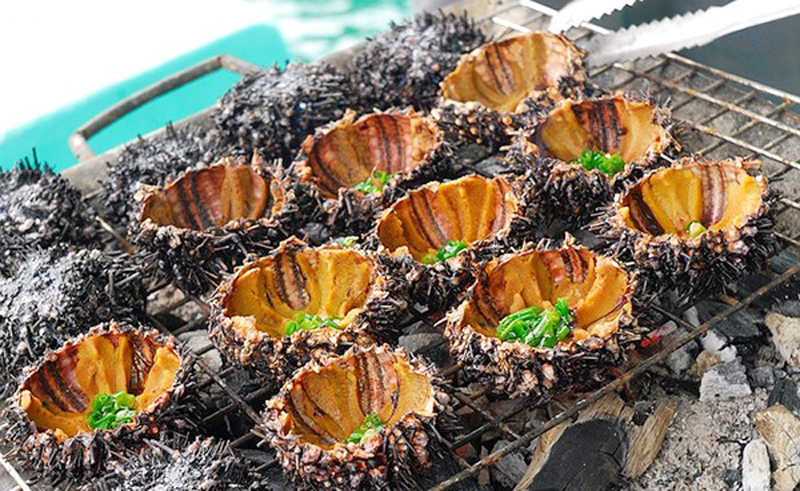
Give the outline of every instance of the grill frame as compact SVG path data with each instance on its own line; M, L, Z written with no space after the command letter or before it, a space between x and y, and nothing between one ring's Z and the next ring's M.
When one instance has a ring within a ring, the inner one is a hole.
M777 212L779 224L800 223L800 118L791 112L800 102L799 97L696 62L676 54L670 53L642 61L612 64L588 71L591 79L610 90L645 89L660 97L668 97L674 101L670 106L676 120L702 143L694 152L703 156L736 155L759 158L764 161L764 173L772 183L789 182L789 194L785 189ZM461 470L441 480L430 489L440 491L452 487L500 461L506 455L527 445L537 437L562 422L568 420L607 394L625 387L631 380L656 364L664 361L670 354L784 285L800 272L800 260L785 268L772 261L767 281L754 291L739 293L739 298L722 297L729 307L697 327L689 323L680 316L691 304L674 310L653 306L664 320L671 320L688 329L687 333L635 365L616 379L597 390L586 395L573 406L553 416L547 422L520 434L506 423L521 411L530 408L531 404L524 404L503 417L478 401L486 392L478 391L469 394L455 389L456 409L467 408L479 419L480 424L467 428L446 445ZM534 1L506 2L474 19L498 38L517 32L543 27L552 10ZM270 388L264 387L248 393L237 392L225 379L234 369L228 366L216 374L201 356L214 349L210 343L195 351L199 368L210 379L204 384L214 384L231 400L227 405L206 416L207 422L239 412L254 423L259 421L259 410L250 403L270 393ZM206 318L190 320L171 330L157 319L191 303L207 316L209 308L207 303L196 297L185 297L156 312L150 312L148 318L153 325L165 333L174 336L203 327ZM473 462L468 462L456 452L460 448L492 430L496 430L511 443ZM781 251L800 257L800 233L780 229L776 234L782 244ZM491 175L492 160L497 154L487 153L463 163L464 167L479 174ZM265 446L264 437L255 428L231 443L231 448ZM16 471L4 456L0 454L0 463L16 482L16 489L23 491L36 488ZM412 310L407 326L436 330L434 323L424 311ZM570 31L570 37L580 44L591 36L606 31L599 26L586 25ZM88 167L81 166L67 176L86 183ZM278 465L273 456L255 467L264 472ZM444 369L443 375L451 381L459 368L454 365ZM151 290L152 296L168 286L162 283ZM111 159L116 154L112 151L94 161ZM207 110L191 118L197 120L209 115ZM110 235L108 240L119 241L122 237ZM672 72L676 75L661 76Z

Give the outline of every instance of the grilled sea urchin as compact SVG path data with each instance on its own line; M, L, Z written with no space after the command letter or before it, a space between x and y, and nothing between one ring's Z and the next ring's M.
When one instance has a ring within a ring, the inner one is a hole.
M449 162L440 131L432 119L409 110L370 113L358 119L355 112L349 110L344 118L327 127L320 129L303 143L296 169L300 180L311 184L318 193L327 200L326 207L330 213L333 230L343 235L360 235L367 232L385 193L383 187L370 194L358 190L359 183L367 182L382 174L388 181L387 186L411 187L432 177L446 175Z
M507 131L515 126L522 114L563 99L577 97L584 92L583 52L563 36L541 32L532 32L501 41L490 43L463 57L456 68L441 83L441 101L434 114L449 136L497 149L509 142Z
M293 237L283 243L273 254L241 267L232 278L221 285L212 303L211 338L226 357L234 362L254 369L268 378L282 382L298 368L325 354L342 354L355 343L365 344L371 341L363 328L372 327L379 331L392 326L391 318L403 309L401 304L383 304L392 300L383 289L384 283L373 260L367 255L355 250L329 246L310 248ZM287 327L299 313L332 321L334 328L323 325L316 329L288 332Z
M175 127L167 124L163 138L142 138L124 148L102 182L98 202L102 205L102 215L115 226L123 228L135 220L139 211L134 197L143 185L157 186L164 185L168 179L199 164L210 164L224 157L231 155L241 156L234 146L233 142L223 141L219 132L195 126Z
M127 256L114 257L97 250L81 250L64 254L61 250L32 251L25 261L20 263L15 276L0 280L0 379L0 396L7 396L14 386L13 380L20 375L24 367L33 363L50 349L56 349L69 339L85 331L87 327L112 319L134 319L145 310L147 290L136 263Z
M287 180L281 177L279 170L269 171L256 159L251 166L239 165L230 158L208 167L188 171L164 187L144 187L137 197L141 204L140 220L130 229L133 242L155 259L161 270L181 288L191 293L202 293L218 283L223 272L232 270L248 253L261 254L268 252L300 224L302 217L314 214L287 204L291 198Z
M419 110L428 110L436 104L439 84L447 73L455 68L461 55L478 47L486 41L486 37L466 15L442 14L425 13L418 14L410 23L392 26L390 30L366 42L351 62L354 89L359 96L361 107L368 110L411 106Z
M503 178L490 179L476 176L468 176L444 183L434 182L412 191L383 212L378 221L375 237L381 252L389 256L392 263L388 268L388 275L398 277L410 283L409 294L412 300L434 309L446 308L470 282L469 269L470 263L511 247L533 232L533 223L528 217L531 212L526 202L523 181L510 182ZM466 247L457 247L453 258L431 264L424 264L423 259L455 242L462 241Z
M593 225L608 242L608 247L624 260L633 262L641 271L644 291L651 292L674 290L682 297L722 291L730 283L765 266L767 259L776 251L776 240L773 232L775 193L770 192L767 181L763 176L752 177L747 170L759 168L761 162L736 160L701 162L687 158L677 162L671 167L652 171L626 192L617 195L605 216L600 217Z
M306 136L316 128L342 117L347 108L358 107L349 85L347 77L336 68L323 62L309 64L289 64L284 70L274 66L257 74L244 76L218 103L218 111L215 116L216 126L227 140L237 141L241 148L249 151L258 150L264 155L290 162Z
M0 171L0 243L12 247L16 244L23 244L30 248L47 248L61 243L84 246L99 244L99 234L88 207L83 203L81 194L61 176L55 173L45 164L40 164L34 155L34 162L20 161L10 171ZM13 261L13 251L4 247L2 254L7 257L6 261Z
M495 392L508 394L512 397L529 396L545 396L557 390L589 387L603 377L603 367L616 361L619 357L618 338L632 323L632 298L635 288L635 281L616 261L577 246L569 236L561 249L529 250L508 255L491 261L485 265L463 303L449 315L445 335L449 339L451 352L470 378L485 383ZM496 328L504 317L529 307L551 308L559 298L565 299L574 313L575 324L570 334L553 348L534 347L522 342L503 341L497 335Z
M438 388L438 382L431 370L401 350L393 351L387 345L353 349L340 357L330 357L302 369L285 384L278 396L268 402L263 425L270 445L277 451L277 458L294 484L303 489L362 490L369 489L405 489L419 468L429 466L437 453L438 434L435 427L447 413L450 398ZM380 430L373 430L358 443L347 443L369 416L381 423Z
M11 424L4 438L13 443L24 461L53 480L67 479L76 481L104 472L114 449L130 449L144 438L156 438L163 428L182 395L190 364L171 342L162 340L155 331L144 332L113 322L95 327L85 335L67 342L58 350L51 352L29 371L12 400L8 413ZM120 391L134 395L133 411L136 415L112 429L91 429L88 416L94 407L93 401L98 394L111 394Z
M536 123L518 136L507 153L505 162L520 173L534 169L534 180L539 183L536 200L541 216L547 220L561 219L576 227L587 223L594 213L611 201L615 192L619 192L629 183L642 176L647 167L664 163L658 160L663 154L676 148L677 144L670 132L671 125L667 111L647 101L619 94L614 96L577 101L564 101L552 110L543 113ZM598 169L588 170L576 162L586 150L620 155L626 166L619 172L610 176Z

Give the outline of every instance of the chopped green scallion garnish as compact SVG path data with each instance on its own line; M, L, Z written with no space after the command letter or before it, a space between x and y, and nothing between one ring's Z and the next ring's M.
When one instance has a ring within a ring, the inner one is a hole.
M395 174L388 172L375 170L364 180L354 185L353 188L357 191L367 194L382 192L386 184L393 178Z
M497 336L500 340L522 342L531 346L551 348L555 347L558 342L566 338L570 333L574 323L574 313L570 310L565 298L559 298L556 302L553 310L544 310L535 306L522 309L503 318L496 329Z
M698 237L707 231L707 228L699 221L691 221L684 231L692 238L696 238Z
M309 331L318 329L323 327L341 330L341 326L334 321L339 319L335 317L324 318L316 315L306 314L302 312L298 312L291 321L288 322L285 327L285 336L289 336L301 330L305 330Z
M352 247L356 243L358 238L355 236L346 236L348 237L343 237L337 240L337 242L341 247L348 248Z
M608 154L603 152L588 150L584 150L579 158L574 162L579 164L587 170L592 170L596 169L609 176L613 176L624 169L625 163L620 154Z
M92 401L92 409L87 415L87 423L91 429L111 430L122 424L132 423L136 415L135 408L136 401L135 396L124 391L120 391L113 394L105 393L99 393L95 395Z
M384 425L378 417L376 413L369 413L366 417L362 425L349 436L345 441L345 443L352 443L359 444L377 434Z
M463 240L449 240L446 245L435 253L430 253L423 256L420 262L427 265L435 264L439 262L443 262L457 255L461 251L468 247L468 243Z

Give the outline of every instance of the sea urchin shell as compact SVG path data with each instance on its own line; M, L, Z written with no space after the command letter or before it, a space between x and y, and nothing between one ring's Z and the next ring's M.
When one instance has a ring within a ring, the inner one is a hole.
M141 138L123 148L101 185L100 195L97 201L102 206L101 213L109 222L118 227L125 228L137 218L139 210L134 197L143 185L162 186L171 178L187 169L202 164L211 164L226 156L242 156L232 143L224 141L217 131L193 125L174 126L170 124L165 127L164 134L157 137Z
M356 330L362 327L372 303L382 299L382 280L378 274L377 267L370 256L352 249L343 249L337 246L308 247L297 239L291 238L280 245L273 254L250 263L237 270L233 277L221 285L212 303L211 337L222 353L236 364L254 369L266 377L281 383L297 369L325 354L342 354L355 343L370 343L368 334ZM334 320L339 329L323 326L314 330L300 330L286 336L286 326L299 313L312 315Z
M239 165L230 158L211 166L188 171L164 187L144 187L137 197L141 204L140 220L130 229L133 242L155 258L162 271L174 280L179 287L192 293L202 293L219 281L222 272L231 270L249 253L266 253L288 234L286 229L297 225L296 216L286 212L288 197L287 183L279 176L268 170L256 161L251 166Z
M439 390L431 370L409 356L403 350L393 351L387 345L353 349L340 357L330 357L304 368L285 384L278 396L268 402L264 425L269 443L277 452L277 458L294 484L303 489L361 490L384 489L388 486L400 487L405 480L411 479L418 467L428 466L436 454L432 447L438 440L434 425L449 403L448 397ZM383 425L381 429L359 443L346 443L347 438L360 427L368 415L375 415Z
M5 279L0 278L0 347L0 396L7 397L15 388L15 379L21 375L23 368L35 362L49 350L56 349L73 337L85 332L88 327L111 319L134 320L145 311L147 290L136 263L128 254L115 257L98 250L82 250L67 252L52 248L47 250L30 252L26 260L20 263L15 276Z
M47 474L51 478L64 477L78 479L103 472L114 449L128 449L143 438L157 438L169 410L183 394L183 383L190 365L172 342L162 340L155 331L145 332L112 323L98 326L85 335L68 342L58 350L50 353L31 370L13 398L9 410L12 426L7 437L34 468ZM92 409L93 398L100 393L113 393L123 391L135 396L134 416L132 421L108 430L90 428L86 417Z
M99 244L99 230L95 227L91 211L83 202L81 194L66 180L47 166L36 161L34 153L34 162L19 161L12 170L0 171L0 244L24 243L27 248L46 248L64 243L83 246ZM11 252L4 248L0 254L8 255L6 260L13 264Z
M283 69L272 67L256 74L244 76L233 88L220 99L215 119L217 128L227 140L237 141L241 148L248 151L258 150L263 155L281 159L287 163L291 161L305 137L318 127L340 118L348 107L357 107L355 97L350 89L348 77L335 67L322 62L307 64L290 64Z
M467 15L443 14L433 14L427 12L417 15L410 23L392 26L390 30L364 43L361 49L353 58L351 65L354 91L358 94L361 107L368 110L375 108L385 110L390 108L411 106L419 110L427 110L436 104L439 84L446 74L454 68L462 54L471 51L485 42L486 37Z
M773 231L775 194L769 191L767 180L762 176L752 177L747 170L760 167L760 162L735 160L700 162L688 158L677 162L671 167L652 171L625 193L618 194L606 214L593 225L608 242L609 248L626 261L633 261L642 273L644 291L652 293L672 289L682 297L722 291L730 283L763 267L776 249L776 240ZM688 230L692 224L699 224L700 234L691 234Z
M513 397L534 395L545 396L555 391L590 386L600 377L603 366L619 358L617 336L632 323L632 298L635 288L634 280L616 261L574 244L569 235L563 247L558 249L531 250L510 254L487 263L470 289L466 300L449 315L445 335L449 339L451 352L470 378L485 383L495 392L508 394ZM575 325L568 337L558 343L555 348L533 347L521 342L504 341L497 337L496 329L503 317L528 307L552 308L558 298L566 299L575 316Z
M395 263L390 269L390 274L402 276L412 284L409 293L412 300L434 309L446 307L470 282L469 264L489 251L508 248L533 231L532 223L527 217L527 207L523 195L514 188L517 184L500 177L491 179L471 175L443 183L434 182L412 191L385 211L379 219L375 235L379 245L379 251L393 259ZM449 241L465 241L467 248L454 257L432 265L421 263L425 256L436 252L447 245Z

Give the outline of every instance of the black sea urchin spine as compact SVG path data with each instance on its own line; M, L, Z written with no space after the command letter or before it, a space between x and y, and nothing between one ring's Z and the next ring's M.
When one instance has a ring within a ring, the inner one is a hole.
M234 454L228 443L209 439L198 439L188 445L181 441L174 442L172 447L154 444L141 453L128 448L124 453L123 458L114 462L108 475L82 489L86 491L105 491L111 489L119 491L149 491L154 489L220 491L226 491L232 489L253 489L261 479L260 475L254 472L243 458Z
M304 139L318 127L342 117L346 109L357 107L356 99L352 94L347 76L335 67L322 62L308 64L290 64L284 69L272 67L262 72L244 77L218 101L218 111L215 116L216 126L225 138L237 142L240 147L248 151L257 150L269 159L280 158L287 162L291 162Z
M437 102L440 81L455 68L462 54L469 52L486 42L486 37L467 15L421 13L407 24L392 26L389 31L366 42L361 50L352 60L354 90L358 94L361 107L368 109L384 109L409 106L423 110L431 109Z
M179 128L168 125L162 138L142 138L125 147L101 184L101 192L98 200L104 217L115 226L124 228L135 219L139 210L134 196L143 185L161 186L187 168L215 162L225 156L244 156L242 151L236 148L233 141L225 140L220 132L193 126Z

